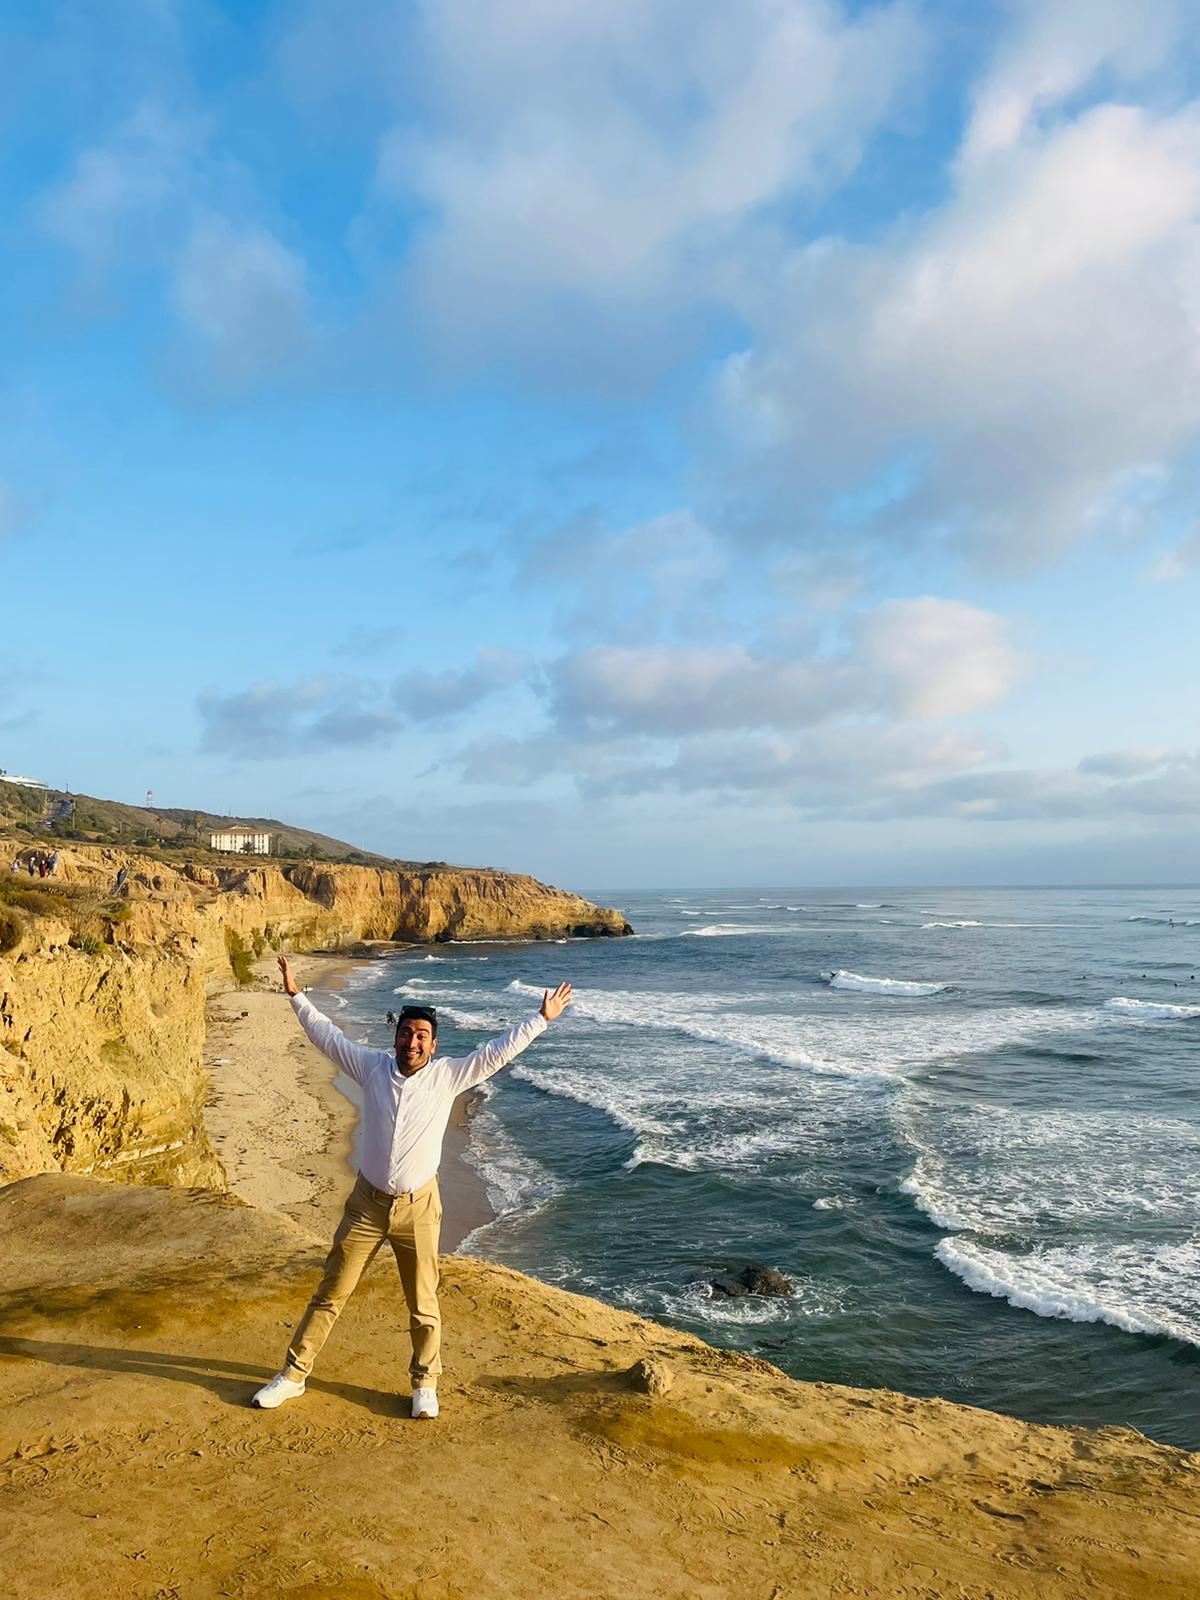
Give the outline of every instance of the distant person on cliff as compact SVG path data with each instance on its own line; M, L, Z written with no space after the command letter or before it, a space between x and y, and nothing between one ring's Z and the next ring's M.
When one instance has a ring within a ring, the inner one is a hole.
M386 1241L394 1253L407 1306L412 1347L413 1418L430 1420L438 1415L436 1384L441 1370L438 1253L441 1210L437 1176L443 1138L455 1097L503 1069L573 1002L570 983L545 991L539 1012L464 1057L436 1056L437 1019L434 1007L404 1006L397 1017L393 1052L356 1045L300 992L284 955L278 963L293 1009L310 1040L363 1088L361 1171L344 1209L320 1283L291 1339L284 1368L252 1397L254 1407L273 1408L301 1395L315 1360L361 1274Z

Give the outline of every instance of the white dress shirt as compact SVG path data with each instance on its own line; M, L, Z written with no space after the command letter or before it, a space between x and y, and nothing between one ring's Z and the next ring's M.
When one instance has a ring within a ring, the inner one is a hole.
M291 1004L309 1039L363 1089L361 1173L372 1186L393 1194L412 1192L434 1177L440 1163L443 1138L455 1097L501 1070L546 1029L547 1022L539 1012L464 1057L435 1056L422 1068L406 1078L398 1070L394 1052L356 1045L302 993L291 997Z

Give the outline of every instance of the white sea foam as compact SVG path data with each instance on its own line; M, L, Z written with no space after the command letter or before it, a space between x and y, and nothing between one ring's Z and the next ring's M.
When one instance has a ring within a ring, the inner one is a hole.
M970 919L942 921L934 921L923 923L921 927L925 929L938 928L959 928L978 927L982 925L978 920Z
M333 993L329 995L330 1003L340 1009L345 1009L348 1005L348 1001L341 995L337 993Z
M941 983L932 983L865 976L839 969L831 974L828 980L831 988L849 990L864 993L914 997L928 996L946 990L948 985Z
M1103 1322L1131 1333L1166 1336L1200 1345L1200 1242L1152 1247L1098 1243L1012 1254L968 1241L945 1239L935 1249L937 1259L971 1288L1044 1317L1086 1323Z
M806 1026L805 1020L745 1013L729 1008L702 1010L693 999L681 999L663 994L588 990L585 994L577 994L572 1009L576 1016L600 1023L630 1027L634 1030L678 1033L701 1042L811 1072L851 1077L865 1083L883 1080L894 1087L895 1073L883 1064L865 1064L857 1053L847 1050L841 1059L829 1059L811 1052L796 1037ZM516 978L508 986L509 991L534 995L542 992Z
M1054 1036L1096 1031L1100 1015L1094 1007L1063 1008L1040 1006L982 1008L865 1006L796 1015L740 1010L718 997L707 1008L694 996L589 989L579 993L567 1017L627 1028L634 1033L639 1053L647 1036L674 1034L820 1076L846 1078L871 1093L894 1091L907 1072L947 1057L959 1057ZM537 997L542 992L515 979L508 989Z
M493 1110L485 1105L472 1120L466 1158L482 1178L495 1217L470 1232L460 1243L458 1250L464 1253L483 1253L492 1234L497 1231L503 1232L513 1219L533 1215L563 1190L564 1185L549 1170L515 1142Z
M1126 1228L1134 1218L1142 1225L1191 1227L1195 1213L1194 1173L1200 1165L1200 1128L1188 1121L1116 1111L1019 1110L980 1103L953 1105L913 1093L891 1107L895 1131L916 1152L912 1170L899 1186L939 1228L995 1235L1034 1234L1046 1224L1088 1232Z
M456 1027L490 1035L505 1031L523 1016L529 1014L523 1009L519 1012L500 1011L492 1007L471 1004L469 1009L456 1004L450 1005L439 1001L437 1009L440 1020L449 1022Z
M1184 1005L1145 1001L1124 997L1114 997L1104 1003L1104 1009L1138 1020L1174 1020L1200 1018L1200 1004Z
M511 1077L544 1093L602 1112L611 1122L635 1136L635 1146L624 1164L627 1171L651 1164L682 1171L743 1169L757 1172L765 1161L790 1149L801 1149L820 1132L811 1128L802 1103L781 1104L772 1084L740 1078L715 1083L702 1072L682 1072L665 1081L621 1076L620 1070L543 1067L518 1062L510 1071ZM696 1097L706 1087L703 1102Z
M631 1307L641 1313L670 1321L681 1320L734 1327L776 1324L810 1318L828 1318L842 1310L844 1297L839 1286L795 1275L784 1269L792 1284L792 1293L781 1296L721 1296L714 1293L707 1282L696 1282L679 1291L650 1288L625 1297Z
M856 903L855 909L884 909L884 903Z

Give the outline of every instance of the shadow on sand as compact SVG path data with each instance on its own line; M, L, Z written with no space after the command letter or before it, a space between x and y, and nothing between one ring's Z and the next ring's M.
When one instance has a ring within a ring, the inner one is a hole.
M177 1353L46 1341L0 1335L0 1358L30 1360L57 1367L143 1376L186 1384L209 1391L224 1404L238 1408L248 1407L253 1392L273 1375L273 1371L255 1368L252 1364ZM408 1397L385 1393L358 1385L310 1378L306 1388L335 1396L362 1407L378 1416L407 1415Z

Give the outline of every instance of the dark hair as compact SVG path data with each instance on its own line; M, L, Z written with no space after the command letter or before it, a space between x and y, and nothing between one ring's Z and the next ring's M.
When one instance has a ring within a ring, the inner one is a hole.
M436 1010L433 1006L413 1005L405 1005L401 1010L396 1021L397 1030L405 1021L425 1020L430 1024L432 1032L435 1037L437 1033L437 1015Z

